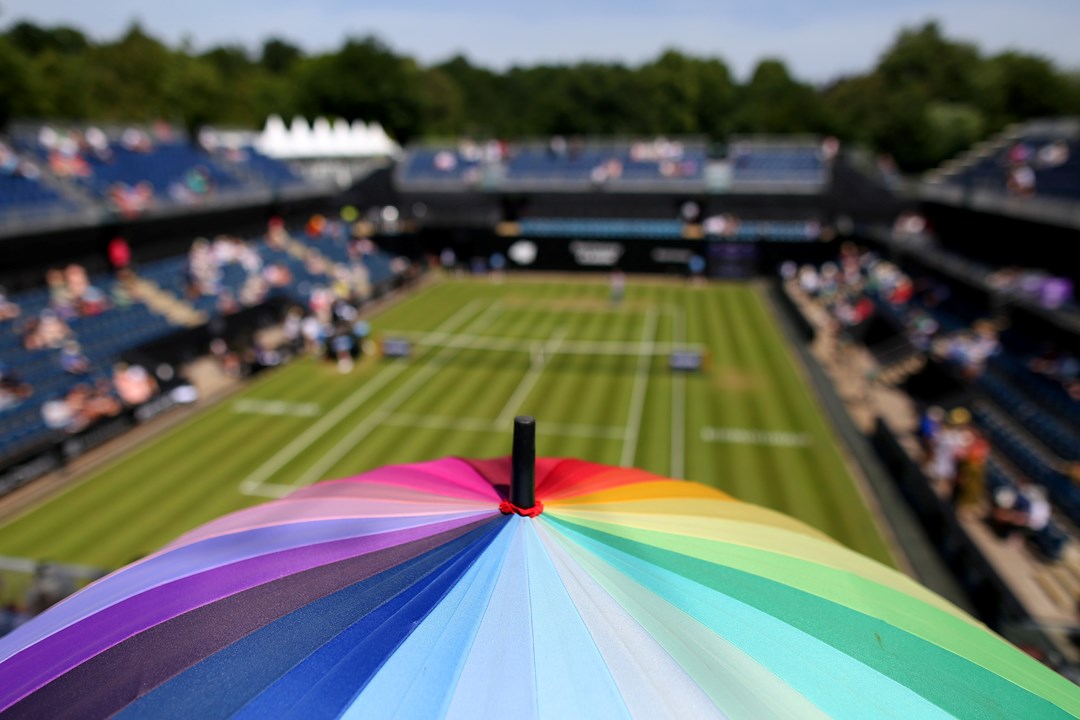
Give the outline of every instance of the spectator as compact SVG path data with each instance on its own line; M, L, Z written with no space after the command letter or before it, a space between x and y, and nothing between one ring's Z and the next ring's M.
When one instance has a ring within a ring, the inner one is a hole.
M101 419L117 415L122 410L120 403L112 396L107 383L94 386L83 383L76 386L69 391L66 396L54 398L46 402L41 409L42 417L47 427L73 434L81 431Z
M354 352L356 345L354 337L345 328L336 333L331 340L331 349L336 359L338 372L344 374L350 372L354 367L353 358Z
M111 207L127 218L132 218L138 216L152 205L154 194L153 186L148 181L142 181L132 185L122 182L115 182L109 188L107 196Z
M0 366L0 410L14 407L32 395L33 389L29 384L22 381L1 364Z
M52 309L64 316L69 318L75 316L75 300L72 296L65 280L63 271L57 268L51 268L46 273L46 282L49 294L49 304Z
M47 401L42 405L41 412L42 418L46 426L51 429L68 431L73 425L75 419L75 415L72 409L67 403L63 397L51 399Z
M116 236L109 241L107 252L109 262L115 273L119 273L130 265L131 255L130 247L126 240L120 236Z
M157 394L158 387L155 379L141 365L128 365L124 363L119 363L113 367L113 384L122 401L129 406L135 406L146 402Z
M959 448L957 473L952 498L957 511L961 513L969 513L980 506L984 500L986 492L985 488L986 466L990 451L990 446L984 435L972 427L964 429L964 436Z
M994 506L988 521L1000 537L1009 539L1013 544L1022 543L1025 535L1038 533L1047 527L1051 519L1051 508L1045 489L1041 486L1032 484L1024 487L1019 493L1009 488L1000 489L994 496Z
M951 494L957 475L957 462L964 448L965 441L969 438L963 433L970 421L970 413L966 408L958 407L949 412L946 423L940 429L932 443L927 465L927 474L940 486L947 487Z
M611 302L613 306L618 307L621 303L625 294L626 282L626 278L621 269L617 268L611 273L610 280L610 286Z
M0 285L0 322L14 319L20 316L21 310L19 306L8 298L4 288Z
M1068 144L1062 140L1058 140L1045 145L1038 150L1035 158L1034 165L1040 169L1048 169L1058 167L1068 162L1070 155Z
M82 353L79 344L74 341L68 341L64 345L60 353L60 364L63 370L67 373L75 375L83 375L90 371L91 367L89 359Z
M924 456L929 457L939 434L943 426L945 415L944 410L938 406L931 406L921 415L918 431L918 437L924 453Z
M32 319L28 324L24 336L24 347L29 350L58 349L72 336L70 328L53 310L43 310L36 319Z
M240 306L230 290L224 290L218 294L216 306L218 312L223 315L229 315L234 314L239 311Z
M154 149L149 135L140 129L129 127L123 131L120 142L123 147L132 152L145 153L149 153Z
M1009 192L1015 195L1026 197L1034 195L1036 186L1036 177L1034 171L1029 165L1023 164L1018 164L1009 169L1007 180L1007 188Z

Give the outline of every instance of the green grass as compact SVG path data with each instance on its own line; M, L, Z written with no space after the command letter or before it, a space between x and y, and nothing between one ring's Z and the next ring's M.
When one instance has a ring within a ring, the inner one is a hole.
M458 348L422 348L408 362L368 359L344 376L331 365L306 358L257 379L240 393L149 442L61 494L0 526L0 554L112 568L152 551L200 523L265 499L240 492L241 482L278 454L253 492L281 493L297 482L355 474L384 464L420 461L448 455L497 456L510 451L510 422L493 429L494 419L524 412L538 417L538 454L572 456L615 465L630 456L633 464L664 475L675 473L727 490L739 498L789 512L861 552L892 563L886 543L856 489L834 440L758 292L744 284L698 286L631 282L621 308L611 309L603 282L490 282L444 281L390 308L373 322L376 335L391 330L429 332L450 321L456 333L541 340L563 335L566 341L673 341L683 331L683 341L706 344L712 353L709 370L679 379L667 370L665 357L551 355L519 407L506 406L530 372L529 354ZM804 433L805 446L783 446L706 441L703 427ZM326 413L342 415L336 424L313 417L237 413L235 403L240 398L315 403ZM635 385L640 399L640 432L633 443ZM683 407L684 440L680 442L672 408ZM321 422L323 429L302 442L297 439Z

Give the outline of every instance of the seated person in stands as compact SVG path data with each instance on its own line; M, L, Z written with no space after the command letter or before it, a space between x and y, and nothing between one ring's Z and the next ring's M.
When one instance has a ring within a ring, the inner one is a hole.
M117 182L110 186L108 193L108 198L112 206L125 217L135 217L149 207L153 200L154 192L153 187L148 181L142 181L132 186L122 182Z
M64 345L60 353L60 365L66 373L77 375L86 374L90 369L91 365L89 360L81 351L79 344L74 341L68 341Z
M44 422L50 428L73 434L81 431L101 419L116 416L122 409L120 403L112 395L107 383L96 385L80 384L71 389L66 396L50 400L43 405L41 411Z
M0 411L17 405L27 398L31 396L33 391L31 386L27 383L23 382L9 371L2 365L0 365Z
M153 150L153 145L148 134L141 130L136 128L126 128L121 135L121 143L124 148L133 152L148 153Z
M104 292L91 284L85 269L81 265L70 264L63 271L64 281L77 313L80 317L87 317L99 314L108 308L108 300Z
M128 365L124 363L118 363L113 369L113 384L118 394L125 404L132 406L139 405L151 399L157 392L157 382L141 365Z
M920 423L918 429L918 437L925 457L929 457L933 450L935 442L940 432L945 420L945 414L943 409L939 406L931 406L924 412L920 418Z
M100 380L95 386L84 384L77 385L67 396L67 402L81 421L88 425L104 418L116 416L123 409L113 393L107 381Z
M19 159L6 145L0 142L0 175L4 175L11 176L16 175L19 164Z
M7 296L4 288L0 285L0 322L17 318L21 312L20 307L15 303L9 300Z
M63 320L54 312L50 310L43 310L37 318L31 319L24 332L24 346L27 350L58 349L71 337L71 330Z
M72 295L64 276L64 272L58 268L52 268L47 271L45 277L49 294L49 304L51 308L65 318L75 317L75 299Z
M230 315L240 311L240 306L232 292L228 290L223 290L218 296L216 304L217 311L224 315Z
M1002 538L1020 538L1012 542L1022 542L1023 536L1040 532L1049 524L1051 517L1051 508L1044 487L1032 484L1026 486L1018 493L1009 488L1002 488L994 494L994 506L988 519L989 523Z
M1024 197L1028 197L1035 194L1036 184L1036 177L1033 169L1028 164L1017 164L1010 168L1007 175L1007 188L1010 193Z

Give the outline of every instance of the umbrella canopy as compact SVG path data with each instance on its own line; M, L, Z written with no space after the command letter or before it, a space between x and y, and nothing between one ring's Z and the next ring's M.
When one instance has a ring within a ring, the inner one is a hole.
M511 460L443 460L381 469L304 488L281 500L241 511L194 530L159 552L109 575L0 640L0 708L15 717L305 717L685 717L689 718L940 717L1053 718L1080 714L1080 690L945 601L906 577L847 549L798 521L699 484L569 459L540 459L536 464L536 506L515 508L507 499Z

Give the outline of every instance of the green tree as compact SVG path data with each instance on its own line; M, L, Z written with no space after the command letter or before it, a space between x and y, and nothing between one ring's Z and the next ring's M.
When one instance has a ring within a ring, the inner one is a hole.
M338 52L308 58L297 66L295 79L298 84L299 105L308 116L321 114L368 121L378 120L388 132L401 141L420 133L423 106L421 72L414 60L395 54L374 37L361 39L348 39Z
M85 52L89 47L89 43L85 36L78 30L64 26L49 28L39 26L29 22L24 21L15 24L7 32L8 37L13 44L28 56L34 56L47 52L53 52L63 54L79 54Z
M1009 123L1026 118L1052 116L1073 111L1067 77L1057 72L1049 61L1043 58L1015 52L1006 52L990 58L980 66L977 78L981 106L991 121L991 128L996 130Z
M37 87L38 83L30 62L6 37L0 37L0 126L6 125L12 118L33 117L39 112Z
M783 62L776 59L766 59L759 62L746 86L741 89L735 120L736 130L747 133L790 133L819 131L824 127L823 110L820 97L811 86L803 84L792 78Z
M147 120L170 116L172 109L163 96L164 82L175 59L172 53L160 41L145 33L138 24L133 24L118 41L93 47L86 57L91 68L92 90L100 119L118 121Z
M260 65L268 72L275 75L283 75L289 72L303 57L303 52L299 47L279 38L270 38L264 42L259 61Z

